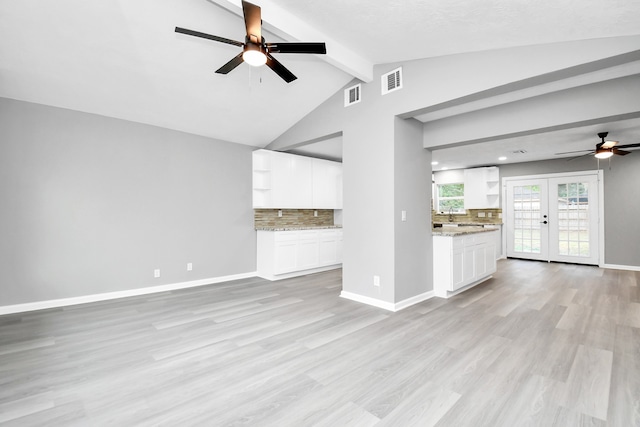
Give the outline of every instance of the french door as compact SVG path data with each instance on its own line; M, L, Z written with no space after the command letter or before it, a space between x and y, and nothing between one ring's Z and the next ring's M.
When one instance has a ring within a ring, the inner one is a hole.
M600 260L599 229L599 176L597 172L593 173L544 177L528 177L524 179L506 179L506 252L508 257L598 265Z

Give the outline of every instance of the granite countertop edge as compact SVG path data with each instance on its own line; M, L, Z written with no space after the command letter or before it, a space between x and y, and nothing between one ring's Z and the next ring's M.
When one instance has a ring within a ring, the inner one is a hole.
M432 236L446 236L455 237L455 236L471 234L496 231L496 229L489 228L473 227L454 227L444 229L442 228L436 228L432 229Z
M483 226L487 225L490 226L494 226L503 225L502 221L498 223L478 222L468 222L462 223L452 222L448 222L434 221L433 224L443 224L441 225L449 224L453 224L459 226Z
M255 231L288 231L307 230L330 229L342 229L342 225L333 225L329 226L295 226L263 227L255 227Z

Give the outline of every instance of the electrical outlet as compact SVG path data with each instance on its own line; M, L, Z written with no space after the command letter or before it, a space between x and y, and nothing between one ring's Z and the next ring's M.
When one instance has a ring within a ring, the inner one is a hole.
M278 210L278 217L282 217L282 210Z
M480 218L484 218L485 216L485 212L478 212L477 216Z
M314 210L314 217L317 217L318 215L318 211L316 210Z
M376 275L374 275L373 278L373 285L377 287L381 286L380 285L380 277Z
M154 272L154 278L159 278L160 276L160 269L155 269Z
M187 263L187 271L192 271L193 269L193 264L191 263Z
M401 213L401 221L406 221L407 219L407 212L404 210L402 210Z
M492 213L490 212L488 212L488 217L491 218L492 217Z

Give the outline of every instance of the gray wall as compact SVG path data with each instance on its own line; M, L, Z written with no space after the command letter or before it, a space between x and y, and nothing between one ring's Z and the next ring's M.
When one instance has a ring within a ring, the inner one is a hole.
M607 160L600 162L600 167L603 171L604 177L604 212L605 264L640 267L640 201L640 150L624 157L614 156L611 161L611 170ZM597 169L597 162L592 156L588 156L570 161L564 159L500 165L500 178L507 177L591 170Z
M400 285L395 289L395 303L433 290L431 220L431 152L422 147L422 123L412 119L406 120L395 118L395 150L394 154L395 170L394 195L395 213L395 283ZM407 212L406 221L402 221L402 210Z
M251 199L251 147L244 146L136 123L68 110L0 98L0 196L3 200L0 217L0 306L109 292L245 273L255 272L255 237ZM152 277L155 268L161 269L161 278ZM194 271L186 272L187 262L193 263Z

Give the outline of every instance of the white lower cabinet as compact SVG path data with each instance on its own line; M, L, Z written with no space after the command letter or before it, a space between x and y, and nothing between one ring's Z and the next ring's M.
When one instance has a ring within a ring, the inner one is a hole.
M272 280L306 274L340 267L342 260L341 252L342 240L342 229L321 229L317 230L257 231L257 270L258 276Z
M485 280L496 271L496 247L497 231L491 231L455 236L433 236L433 261L434 292L436 296L448 298L461 289Z

